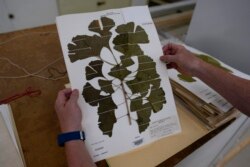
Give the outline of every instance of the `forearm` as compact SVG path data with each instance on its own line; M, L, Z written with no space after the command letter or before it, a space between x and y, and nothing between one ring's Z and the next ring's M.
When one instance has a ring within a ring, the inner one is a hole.
M79 140L71 140L73 141L66 142L65 145L65 150L68 163L68 166L71 167L94 167L96 166L92 160L89 154L83 141Z
M201 61L194 72L194 75L201 79L203 81L208 85L215 90L225 98L234 106L247 115L250 116L250 108L249 104L250 100L250 80L246 80L238 77L222 70L202 61Z

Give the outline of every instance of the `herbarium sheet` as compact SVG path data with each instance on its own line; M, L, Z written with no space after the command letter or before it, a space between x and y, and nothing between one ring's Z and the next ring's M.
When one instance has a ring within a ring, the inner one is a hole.
M143 6L109 10L104 11L80 14L74 14L57 17L57 25L64 57L72 89L77 89L81 92L78 102L83 113L83 118L82 125L86 135L86 145L94 161L97 161L129 151L167 136L179 133L181 129L165 64L159 61L159 57L163 54L160 42L153 22L149 12L148 8Z

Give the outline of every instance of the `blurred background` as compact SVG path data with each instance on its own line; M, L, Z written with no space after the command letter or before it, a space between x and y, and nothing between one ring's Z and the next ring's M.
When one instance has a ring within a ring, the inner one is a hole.
M170 4L172 5L176 3L180 3L184 2L185 3L189 0L0 0L0 33L13 31L28 28L51 24L55 23L55 16L73 13L80 13L87 12L96 11L113 8L118 8L131 6L144 5L149 5L150 7L163 5Z

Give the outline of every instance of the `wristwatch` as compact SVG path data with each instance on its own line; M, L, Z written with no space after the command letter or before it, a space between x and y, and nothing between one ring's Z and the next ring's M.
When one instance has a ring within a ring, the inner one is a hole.
M58 135L57 141L59 146L62 147L64 146L65 142L67 142L73 140L80 140L84 141L85 139L85 133L82 131L74 131L72 132L62 133Z

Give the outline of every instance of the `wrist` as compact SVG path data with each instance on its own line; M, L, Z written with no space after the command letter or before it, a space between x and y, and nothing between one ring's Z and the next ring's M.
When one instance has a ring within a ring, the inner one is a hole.
M63 146L67 143L79 143L80 140L82 143L85 139L85 133L82 131L72 131L70 132L62 133L58 135L57 141L59 146ZM74 142L74 141L78 141L78 142Z
M194 76L200 78L198 77L202 74L201 73L204 69L204 62L198 59L196 59L193 64L192 66L193 68L191 70L191 74Z
M64 133L75 131L81 131L82 129L81 125L62 125L61 128L61 132Z

